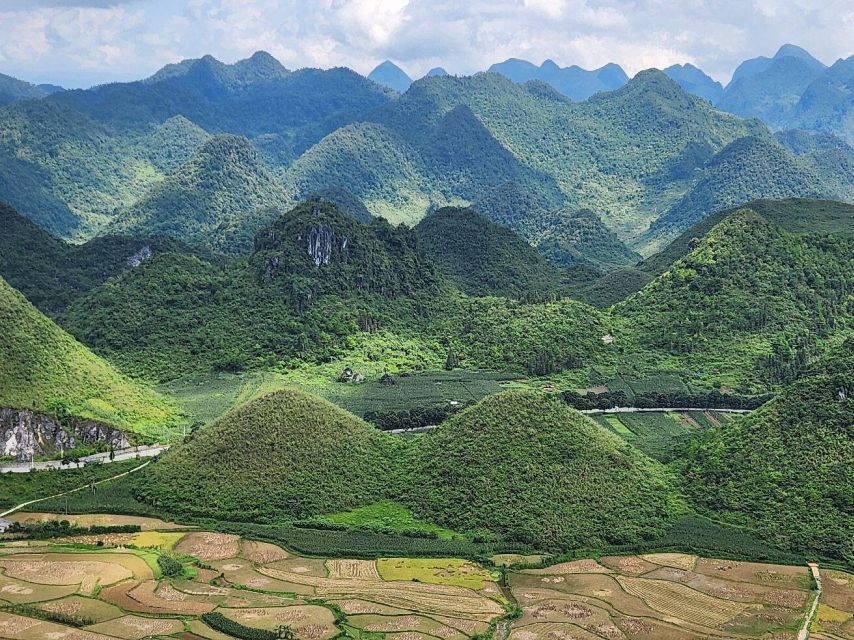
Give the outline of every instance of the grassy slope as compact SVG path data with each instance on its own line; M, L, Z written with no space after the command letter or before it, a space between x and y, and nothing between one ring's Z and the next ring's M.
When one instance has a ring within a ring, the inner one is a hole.
M568 548L637 541L663 532L682 507L663 468L601 427L554 399L534 392L509 392L490 397L457 415L416 443L416 461L412 478L412 501L417 515L457 530L488 530L515 540L549 548Z
M849 339L810 373L790 386L775 399L747 417L724 425L712 431L689 451L684 472L689 493L703 509L732 521L749 524L764 531L771 540L797 550L813 551L854 562L854 474L854 398L854 339Z
M178 421L177 409L157 393L123 377L105 361L96 356L35 309L23 296L0 279L0 406L19 408L30 408L51 411L63 404L72 415L100 420L124 429L152 433L162 426Z
M148 474L142 491L147 500L158 507L195 516L204 515L233 520L264 520L301 517L345 510L374 502L393 493L395 489L397 456L402 442L378 431L354 416L326 401L298 391L288 390L265 396L231 412L217 422L196 432L188 443L169 452Z

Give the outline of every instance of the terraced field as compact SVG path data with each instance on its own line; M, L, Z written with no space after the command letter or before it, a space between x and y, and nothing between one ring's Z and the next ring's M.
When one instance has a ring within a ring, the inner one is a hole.
M234 535L200 531L176 531L168 522L160 529L149 527L142 533L89 536L92 540L60 539L44 542L0 541L0 637L4 640L86 640L168 638L220 640L228 637L205 623L207 614L217 613L242 626L270 632L285 624L302 640L330 640L345 631L352 637L397 640L463 640L487 630L491 621L505 613L505 604L493 573L472 562L458 559L402 559L372 560L304 558L269 543L246 540ZM157 558L167 554L182 563L183 575L163 577Z
M525 570L509 575L510 586L524 613L512 623L510 640L561 640L599 638L632 640L645 638L681 640L756 638L768 640L795 640L809 601L810 583L807 568L707 559L685 554L662 553L639 556L602 557L598 561L578 560L540 569ZM844 607L854 608L854 576L839 574L836 593L823 596L825 623L830 634L824 638L851 637L840 633L851 620L851 613L842 621Z

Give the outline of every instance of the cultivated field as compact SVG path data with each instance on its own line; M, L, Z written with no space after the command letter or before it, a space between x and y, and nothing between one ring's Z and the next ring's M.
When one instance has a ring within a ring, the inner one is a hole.
M93 535L86 545L74 540L0 542L0 638L7 640L98 640L114 638L133 640L157 637L227 639L205 615L215 613L246 627L269 631L288 625L300 640L329 640L348 628L352 638L410 640L462 640L487 630L491 621L506 612L494 575L471 561L456 559L408 559L368 560L300 557L270 543L242 539L234 535L200 531L176 531L166 522L160 529L149 528L141 533ZM182 575L163 576L159 555L170 556L182 565ZM85 524L113 523L109 516L99 516Z
M578 638L699 640L709 638L762 638L766 640L794 640L808 606L810 585L807 568L706 559L686 554L661 553L639 556L614 556L568 562L541 569L520 571L509 576L511 588L524 613L512 623L510 640L567 640ZM836 635L827 637L849 637L838 633L851 617L841 624L829 620L842 618L823 597L824 614ZM854 605L854 585L839 580L838 586L843 595L834 594L827 597L841 605L846 596Z

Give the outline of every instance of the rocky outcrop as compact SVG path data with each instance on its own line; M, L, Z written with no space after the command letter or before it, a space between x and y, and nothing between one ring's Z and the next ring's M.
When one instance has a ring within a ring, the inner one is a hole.
M91 420L68 419L66 427L54 416L28 410L0 409L0 455L14 457L21 461L28 460L34 456L47 456L82 445L91 445L103 443L116 449L128 447L130 443L124 433L110 426Z
M315 266L328 265L334 253L346 251L348 239L338 234L334 230L322 225L317 225L308 230L306 241L308 255L312 258Z

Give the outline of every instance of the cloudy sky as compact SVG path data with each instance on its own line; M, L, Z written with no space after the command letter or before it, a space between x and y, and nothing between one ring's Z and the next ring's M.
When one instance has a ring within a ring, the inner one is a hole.
M591 69L612 61L620 63L630 75L643 68L662 67L678 62L692 62L725 83L738 63L745 58L773 54L783 42L802 45L827 64L853 53L854 3L847 0L261 0L0 0L0 71L35 82L50 82L74 87L147 76L169 62L210 53L229 63L262 49L269 51L289 68L347 66L365 74L382 59L391 58L414 77L439 64L452 73L468 74L510 57L521 57L539 63L550 57L563 66L575 64Z

